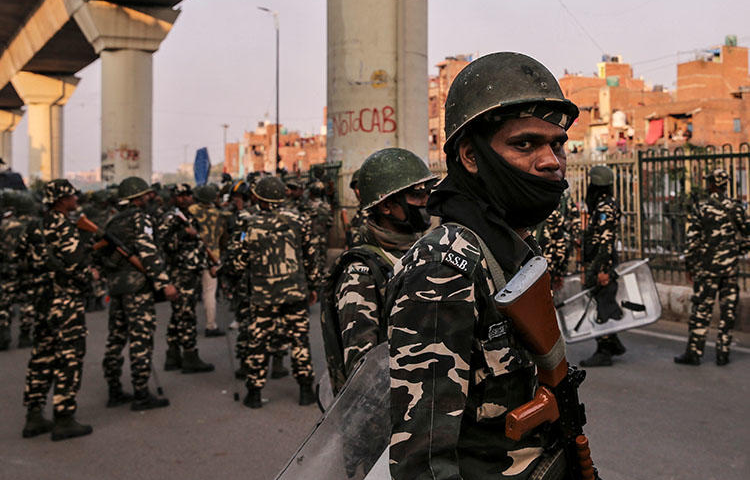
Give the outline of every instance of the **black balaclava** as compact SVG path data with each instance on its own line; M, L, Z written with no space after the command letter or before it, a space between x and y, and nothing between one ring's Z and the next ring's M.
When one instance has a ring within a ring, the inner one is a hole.
M586 196L585 201L589 214L593 213L600 198L604 195L608 195L612 196L613 192L613 188L612 185L600 186L589 184Z
M546 219L559 204L562 194L568 186L567 180L554 181L525 172L515 167L509 163L493 149L485 138L475 134L471 136L471 141L476 153L475 158L478 170L475 181L483 186L483 192L508 224L514 228L522 228L534 226Z
M405 220L401 220L390 214L386 214L378 213L377 215L388 220L395 227L398 232L407 234L423 232L430 226L429 219L429 215L426 211L426 207L422 207L409 204L406 200L405 194L401 192L393 196L392 200L396 203L401 206L407 217Z

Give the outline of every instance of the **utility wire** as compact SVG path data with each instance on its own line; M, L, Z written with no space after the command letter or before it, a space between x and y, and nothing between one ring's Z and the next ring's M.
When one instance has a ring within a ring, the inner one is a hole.
M583 33L590 39L595 46L599 49L602 54L606 54L604 50L596 41L586 30L582 25L563 2L562 0L557 0L563 8L570 16Z

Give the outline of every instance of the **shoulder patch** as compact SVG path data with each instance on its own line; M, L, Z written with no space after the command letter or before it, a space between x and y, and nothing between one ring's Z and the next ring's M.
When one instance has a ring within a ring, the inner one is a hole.
M471 276L479 261L480 255L479 249L472 244L463 236L459 234L451 243L447 251L443 254L441 262L442 263L455 269L467 276Z
M347 269L347 273L350 274L368 275L371 273L370 269L367 265L357 262L353 262L355 263L350 264Z

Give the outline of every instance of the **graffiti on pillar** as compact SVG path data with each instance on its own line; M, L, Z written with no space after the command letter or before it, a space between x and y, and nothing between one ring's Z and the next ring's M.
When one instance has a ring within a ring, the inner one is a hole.
M332 113L329 120L329 130L334 135L342 137L354 132L371 133L391 133L395 132L397 127L394 107L390 106L383 107L363 108L358 111L351 110L342 112Z
M106 182L114 179L116 169L116 165L123 165L126 170L138 170L140 167L140 150L128 147L127 145L121 145L118 147L108 148L102 153L101 172L102 180Z

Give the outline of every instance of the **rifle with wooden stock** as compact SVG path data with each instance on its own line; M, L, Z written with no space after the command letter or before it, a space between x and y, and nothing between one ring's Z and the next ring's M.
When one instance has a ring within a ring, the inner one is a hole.
M499 310L510 318L524 345L532 354L538 370L539 387L533 400L508 413L506 419L506 436L517 441L525 434L547 422L553 441L552 448L560 447L565 458L568 477L574 480L598 480L599 476L593 465L587 439L582 430L586 422L584 405L579 402L578 388L585 378L585 372L569 365L566 359L564 343L558 325L550 288L550 276L547 270L547 262L541 257L534 257L519 271L494 298Z
M106 232L95 224L82 214L76 222L76 226L81 230L89 232L95 235L95 238L101 239L92 246L95 251L110 245L132 265L143 274L146 274L146 271L138 256L127 248L122 241Z

